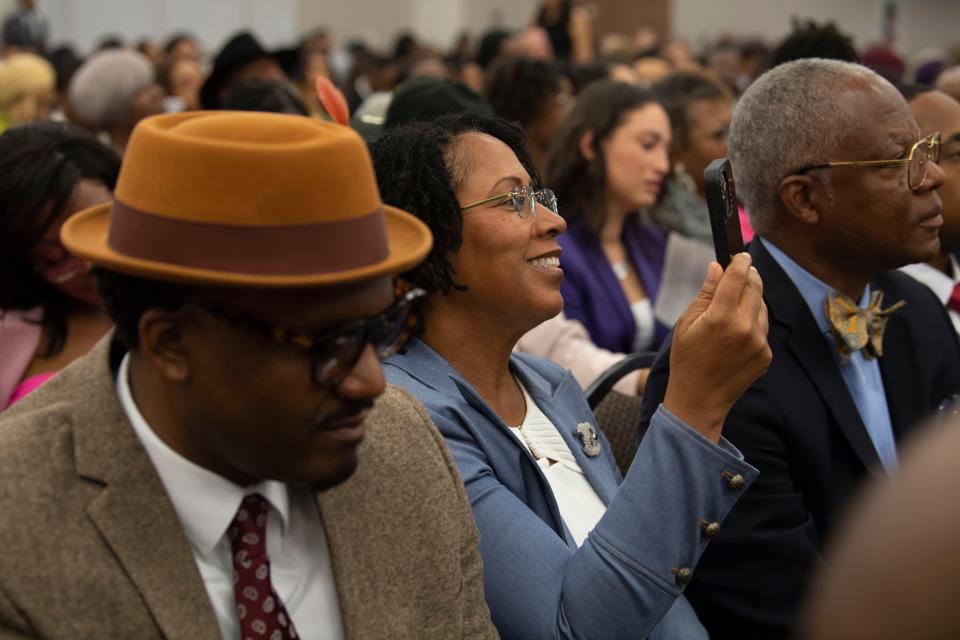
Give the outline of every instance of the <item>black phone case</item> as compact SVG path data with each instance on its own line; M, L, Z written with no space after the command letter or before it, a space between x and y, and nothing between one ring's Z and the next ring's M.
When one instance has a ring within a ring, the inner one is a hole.
M706 196L712 233L717 260L725 270L734 255L744 250L744 246L737 205L732 168L727 158L720 158L711 162L704 172Z

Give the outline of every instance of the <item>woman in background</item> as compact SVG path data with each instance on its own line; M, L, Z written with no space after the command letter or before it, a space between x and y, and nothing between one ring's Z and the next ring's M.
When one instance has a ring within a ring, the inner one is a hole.
M0 410L20 399L73 360L87 352L112 326L103 309L87 266L67 252L59 241L60 226L73 213L110 200L121 162L117 154L87 134L60 123L45 122L13 127L0 136Z
M727 155L727 140L732 114L732 96L726 87L703 72L686 71L670 74L654 85L653 92L657 99L665 108L672 124L672 143L670 152L671 170L665 183L663 198L649 211L651 221L666 232L673 231L712 246L712 237L705 194L704 171L710 162Z
M670 123L666 113L647 89L612 81L597 81L582 91L549 152L545 181L556 188L561 213L568 224L568 232L559 239L564 252L561 264L565 274L562 290L565 316L582 322L595 345L614 352L627 353L658 349L669 329L655 319L654 306L661 282L666 241L665 233L641 221L639 213L656 202L669 167Z

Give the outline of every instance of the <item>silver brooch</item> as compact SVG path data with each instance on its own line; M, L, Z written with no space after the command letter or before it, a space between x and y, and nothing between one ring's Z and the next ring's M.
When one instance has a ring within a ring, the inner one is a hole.
M583 451L587 456L592 457L598 456L601 450L596 431L591 423L583 422L577 425L577 430L583 445Z

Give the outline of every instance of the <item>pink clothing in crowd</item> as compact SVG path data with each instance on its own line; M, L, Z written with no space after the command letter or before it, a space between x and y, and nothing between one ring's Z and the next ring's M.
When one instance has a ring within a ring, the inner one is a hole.
M21 378L33 359L42 335L42 311L39 307L26 311L0 311L0 409L6 408L46 381L53 373L39 374L21 382Z
M755 232L751 225L746 211L742 206L738 206L739 218L744 244L749 243L755 237Z
M563 367L569 369L581 387L585 388L610 367L624 358L624 354L615 353L598 347L592 343L586 330L580 322L566 318L563 313L546 321L524 335L517 344L516 350L552 360ZM625 376L613 387L615 391L636 396L640 373L634 372Z

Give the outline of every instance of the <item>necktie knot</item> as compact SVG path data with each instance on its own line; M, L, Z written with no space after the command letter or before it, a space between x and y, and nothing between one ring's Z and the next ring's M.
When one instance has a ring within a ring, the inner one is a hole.
M842 362L846 362L853 353L862 350L865 358L880 358L883 354L882 341L888 319L891 314L906 305L904 300L882 309L883 291L874 291L866 308L860 308L852 299L838 292L831 293L826 302L826 310L832 334Z

